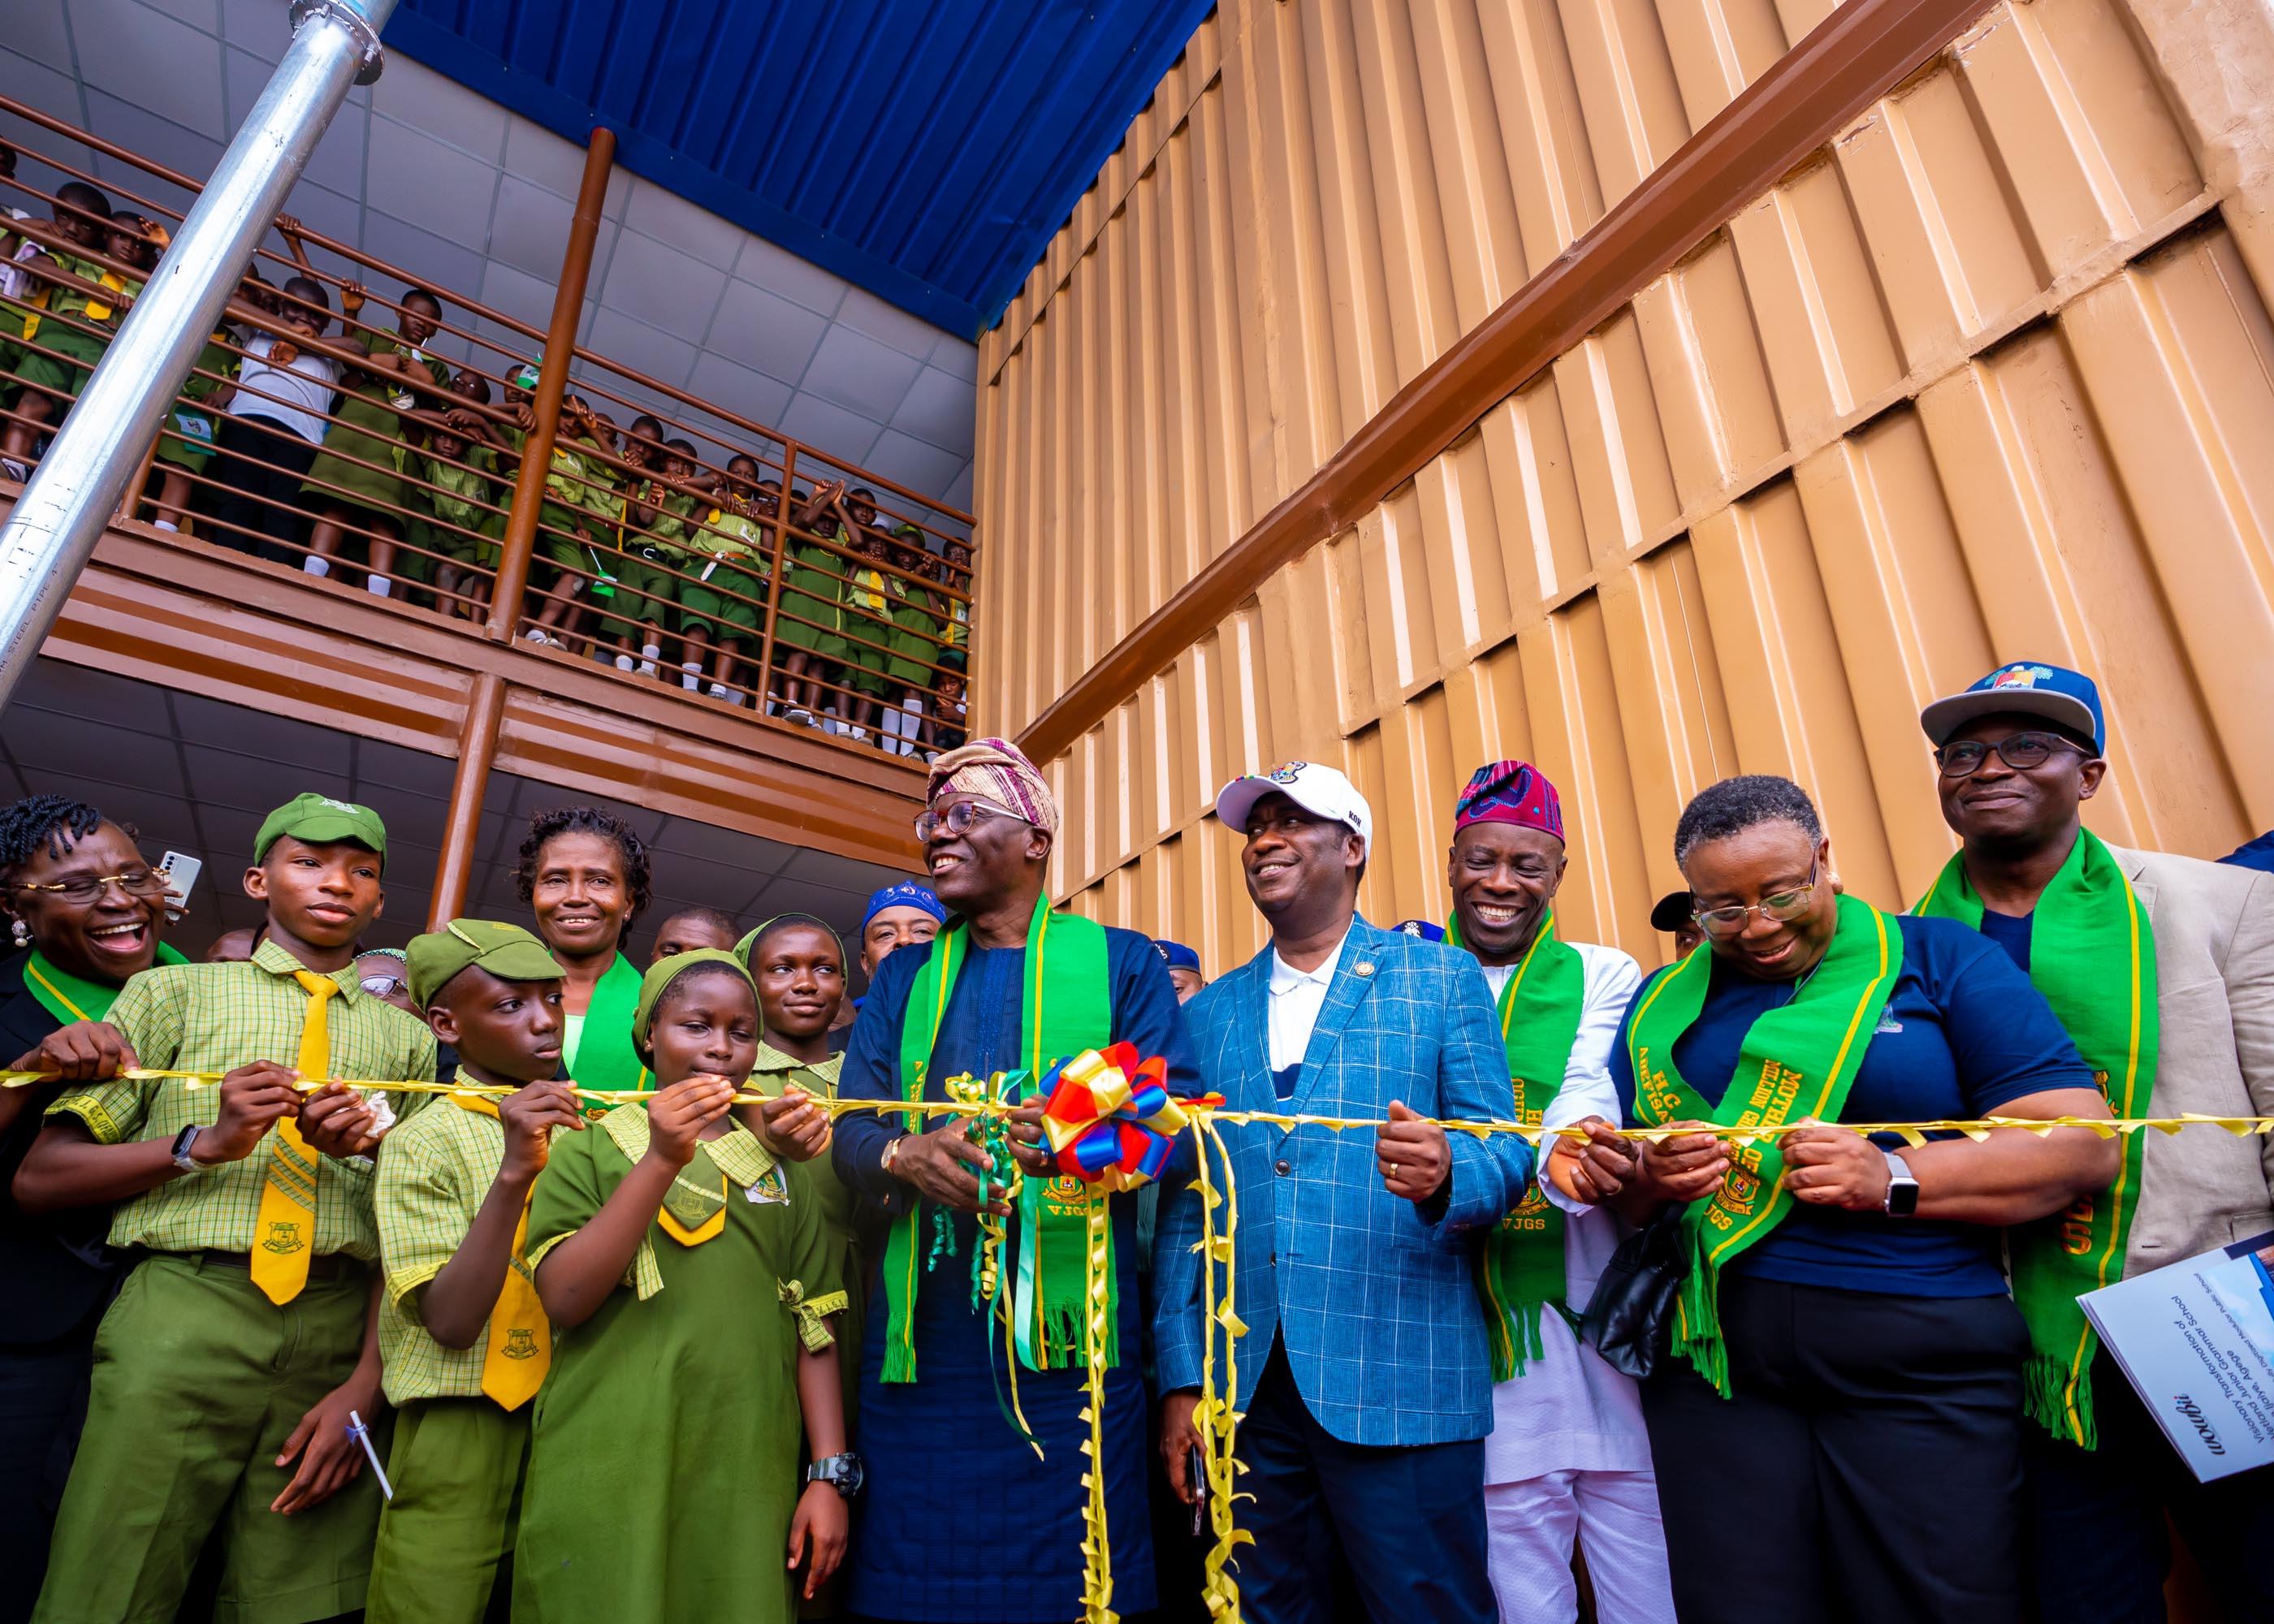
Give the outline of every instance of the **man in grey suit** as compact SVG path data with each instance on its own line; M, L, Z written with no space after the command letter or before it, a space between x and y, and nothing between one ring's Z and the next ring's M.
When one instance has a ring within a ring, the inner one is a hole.
M2119 1115L2274 1115L2274 876L2177 855L2106 846L2082 826L2079 806L2099 788L2107 768L2100 696L2089 677L2044 662L2019 661L1926 708L1921 724L1936 748L1941 809L1962 846L1920 908L1966 919L2008 950L2065 1021ZM2274 1521L2274 1467L2199 1484L2163 1436L2112 1357L2087 1347L2074 1372L2059 1431L2027 1430L2026 1586L2044 1617L2073 1624L2162 1620L2167 1513L2233 1619L2274 1619L2274 1577L2262 1545ZM2195 1128L2171 1136L2145 1132L2128 1141L2124 1172L2099 1207L2048 1221L2107 1229L2090 1252L2108 1279L2131 1276L2274 1229L2274 1141ZM2131 1020L2127 973L2153 1020ZM2103 952L2092 949L2095 910L2106 912ZM2126 954L2136 920L2144 951ZM2125 1064L2132 1044L2153 1066Z
M1248 1328L1238 1349L1240 1489L1254 1497L1239 1519L1255 1544L1237 1560L1243 1612L1258 1624L1312 1624L1332 1617L1334 1557L1341 1555L1374 1618L1487 1624L1497 1616L1488 1574L1481 1440L1492 1425L1491 1364L1469 1262L1472 1242L1521 1199L1533 1173L1532 1147L1515 1135L1451 1135L1426 1119L1512 1119L1513 1097L1490 995L1474 959L1452 948L1376 929L1356 914L1372 824L1367 803L1340 771L1296 762L1228 785L1216 799L1218 819L1246 836L1242 861L1249 894L1272 929L1272 944L1185 1006L1205 1083L1233 1109L1384 1120L1372 1135L1313 1125L1225 1124L1236 1187L1235 1311ZM1187 1498L1204 1317L1200 1192L1185 1184L1165 1194L1154 1254L1163 1454L1171 1485Z

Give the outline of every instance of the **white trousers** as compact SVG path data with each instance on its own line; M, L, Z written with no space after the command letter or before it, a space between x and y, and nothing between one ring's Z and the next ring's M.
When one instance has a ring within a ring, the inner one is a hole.
M1599 1624L1675 1624L1654 1474L1648 1471L1564 1471L1511 1483L1487 1485L1484 1492L1489 1538L1490 1574L1502 1624L1572 1624L1577 1616L1577 1590L1570 1563L1576 1538L1594 1589Z

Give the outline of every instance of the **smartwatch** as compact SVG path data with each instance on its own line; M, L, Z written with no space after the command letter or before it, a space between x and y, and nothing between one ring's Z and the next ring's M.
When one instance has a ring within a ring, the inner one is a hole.
M183 1128L172 1142L170 1155L173 1164L184 1173L193 1173L201 1169L202 1164L194 1160L192 1153L193 1145L202 1131L202 1124L192 1124Z
M849 1500L860 1492L865 1478L863 1464L856 1455L846 1451L815 1462L807 1468L806 1479L808 1483L827 1483L837 1489L842 1498Z
M1921 1187L1901 1155L1892 1151L1883 1152L1886 1159L1889 1180L1883 1203L1883 1213L1893 1217L1909 1217L1916 1214Z

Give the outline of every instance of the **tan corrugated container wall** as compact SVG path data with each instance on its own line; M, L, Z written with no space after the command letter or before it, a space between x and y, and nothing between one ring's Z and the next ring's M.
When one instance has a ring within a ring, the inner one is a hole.
M1573 860L1560 906L1565 934L1662 958L1645 921L1652 898L1677 884L1670 832L1686 796L1736 771L1788 772L1819 798L1847 887L1885 906L1915 898L1951 850L1916 716L1921 703L2018 656L2078 665L2103 684L2114 769L2088 819L2112 839L2214 857L2274 822L2274 46L2266 11L2245 0L2039 0L2000 6L1462 438L1358 524L1290 565L1050 768L1067 813L1053 889L1099 919L1190 941L1219 974L1261 944L1231 835L1204 815L1229 776L1294 756L1344 765L1374 802L1378 832L1363 906L1378 922L1446 912L1443 854L1455 793L1478 763L1508 754L1535 760L1562 790ZM1014 733L1185 581L1323 463L1402 386L1536 273L1826 13L1812 0L1227 0L1191 43L982 351L978 500L986 547L975 712L986 730Z

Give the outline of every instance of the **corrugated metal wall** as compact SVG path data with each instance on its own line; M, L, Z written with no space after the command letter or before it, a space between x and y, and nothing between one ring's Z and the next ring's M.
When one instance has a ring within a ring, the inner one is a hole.
M2215 856L2274 821L2274 31L2250 0L2039 0L2000 6L1344 533L1287 568L1052 767L1068 812L1054 888L1103 920L1190 940L1216 974L1261 944L1231 835L1203 814L1229 775L1296 756L1345 765L1374 802L1379 831L1363 906L1376 921L1442 914L1451 799L1475 763L1508 753L1535 759L1563 789L1574 860L1560 907L1567 934L1660 959L1645 915L1677 879L1670 830L1688 794L1735 771L1787 771L1819 796L1847 886L1886 906L1912 898L1950 851L1916 712L1924 700L2023 654L2082 665L2104 684L2116 768L2089 820L2110 838ZM1399 387L1555 256L1826 13L1817 0L1224 0L983 348L977 504L988 545L977 704L987 730L1012 733L1337 449Z

